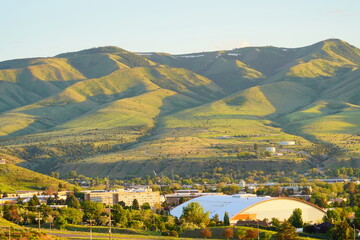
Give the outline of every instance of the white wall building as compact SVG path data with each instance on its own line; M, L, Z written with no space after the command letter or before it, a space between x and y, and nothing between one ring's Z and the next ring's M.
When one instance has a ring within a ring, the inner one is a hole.
M239 194L230 196L228 195L206 196L196 198L186 202L171 210L170 214L179 218L182 214L183 208L192 202L198 202L205 210L210 212L210 217L214 217L215 213L221 218L224 216L225 212L228 212L231 224L235 224L240 220L259 220L277 218L282 221L289 218L293 212L294 209L299 208L302 210L302 217L304 222L311 222L313 223L320 222L325 214L324 210L312 204L305 201L293 198L285 198L281 197L277 198L271 197L255 197Z
M278 144L286 146L291 146L295 145L295 142L293 141L283 141Z
M274 147L266 147L265 151L272 152L270 153L275 153L276 152L276 148Z

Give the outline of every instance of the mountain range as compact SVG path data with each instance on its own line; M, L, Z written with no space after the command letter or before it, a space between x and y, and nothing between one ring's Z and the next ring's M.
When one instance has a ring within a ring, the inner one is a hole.
M6 157L13 163L43 173L57 171L65 175L70 169L89 176L109 176L113 178L123 178L149 175L158 172L192 175L221 166L231 169L299 170L314 167L360 166L360 50L344 41L336 39L329 39L302 48L250 47L228 50L176 55L155 52L135 53L116 47L102 47L67 53L47 58L18 59L0 62L0 156ZM247 158L242 157L245 153L263 151L267 147L276 147L279 154L265 157ZM313 152L319 144L338 150L336 156L327 151L321 158ZM282 141L295 141L297 145L284 149L278 144ZM254 145L260 146L260 150L254 150Z

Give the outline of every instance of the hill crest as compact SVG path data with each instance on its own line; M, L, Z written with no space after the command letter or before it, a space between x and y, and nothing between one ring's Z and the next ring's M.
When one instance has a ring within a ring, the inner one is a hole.
M174 55L163 53L133 53L117 47L102 47L61 54L51 58L38 58L0 62L0 139L5 145L1 152L20 157L19 164L45 173L53 171L64 172L75 169L80 173L93 176L136 176L148 174L151 169L168 171L176 166L183 175L194 170L188 168L187 163L194 162L205 168L213 166L207 160L228 161L242 161L237 156L237 151L251 151L253 143L260 144L264 150L266 146L276 146L280 141L293 140L299 143L293 151L278 157L255 159L252 168L278 164L306 162L310 167L315 165L303 155L294 153L303 151L303 147L318 141L345 149L346 155L339 158L341 164L350 164L350 159L358 158L360 154L355 133L360 132L359 114L360 88L359 84L360 50L341 40L330 39L300 48L249 47L230 50ZM346 145L349 138L354 145ZM134 163L138 166L136 171L133 167Z

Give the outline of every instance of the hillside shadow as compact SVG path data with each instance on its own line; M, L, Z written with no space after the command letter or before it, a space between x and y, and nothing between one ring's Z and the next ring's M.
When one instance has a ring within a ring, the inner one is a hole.
M12 102L16 101L15 102L19 104L14 105L6 104L7 108L0 109L0 113L1 113L15 109L24 106L40 101L46 98L58 93L62 91L66 88L74 84L83 80L56 81L43 81L34 79L27 82L23 81L15 82L0 81L0 84L2 88L8 89L2 97L6 97L8 94Z
M133 97L143 94L146 90L146 85L141 83L135 87L119 93L113 94L102 94L94 96L87 97L85 101L81 102L49 102L43 101L43 106L38 108L20 111L17 113L26 114L32 116L37 119L26 127L14 132L13 132L4 137L15 137L23 135L42 132L48 130L59 125L75 119L80 117L90 112L95 111L99 109L105 105L117 100Z

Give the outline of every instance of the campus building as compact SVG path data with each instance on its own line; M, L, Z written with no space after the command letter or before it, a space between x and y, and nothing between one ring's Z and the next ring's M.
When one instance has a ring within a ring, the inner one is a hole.
M126 206L130 206L133 204L133 200L136 198L140 206L148 202L153 209L157 204L160 204L160 192L154 192L150 189L147 188L143 189L132 189L128 190L122 189L118 189L109 191L103 190L97 190L89 191L85 193L85 200L96 202L100 202L107 205L111 205L116 204L122 201L124 202Z
M229 215L231 225L235 224L240 220L259 220L277 218L282 221L289 218L293 212L294 209L299 208L302 210L302 218L304 222L314 223L322 221L322 219L325 214L324 210L312 204L302 200L294 198L276 197L258 197L245 194L239 194L235 195L226 195L204 196L193 199L182 204L176 207L170 211L170 214L179 218L182 214L183 208L192 202L198 202L203 207L205 212L209 211L210 217L214 217L216 213L221 219L224 215L226 211Z

